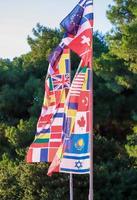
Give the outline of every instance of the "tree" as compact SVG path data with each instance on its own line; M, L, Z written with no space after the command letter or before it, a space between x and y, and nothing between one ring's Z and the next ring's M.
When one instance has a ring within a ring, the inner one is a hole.
M114 0L114 5L109 7L109 11L107 13L108 17L113 25L112 31L107 35L106 39L109 51L104 53L100 56L94 61L95 81L95 101L95 107L94 111L95 115L95 129L99 129L102 134L108 135L116 138L121 141L125 142L128 133L132 131L132 126L136 120L137 106L136 102L137 94L137 78L136 74L137 58L136 32L137 12L137 4L135 0L130 1L126 0Z
M134 97L136 97L137 75L137 33L136 35L137 27L137 4L136 0L130 0L132 1L124 0L114 0L115 4L114 5L110 7L110 9L107 14L110 20L114 27L111 34L108 35L108 43L110 51L112 54L123 60L125 67L125 73L117 78L117 80L121 85L125 85L127 88L128 92L130 92L134 93ZM132 105L134 108L133 112L137 112L137 108Z
M36 27L36 28L33 29L33 36L35 37L31 38L32 37L28 36L28 44L30 45L31 49L32 60L40 60L47 59L52 50L60 43L62 36L62 32L61 34L60 30L55 29L55 30L48 28L47 28L43 26L38 23Z
M111 22L114 26L112 33L112 34L108 36L109 46L112 52L119 57L125 60L129 65L129 70L134 71L136 71L137 57L137 33L136 35L137 27L137 4L136 0L130 0L132 1L124 0L114 0L115 4L112 6L110 6L110 10L108 12L108 17ZM120 48L120 52L119 50Z

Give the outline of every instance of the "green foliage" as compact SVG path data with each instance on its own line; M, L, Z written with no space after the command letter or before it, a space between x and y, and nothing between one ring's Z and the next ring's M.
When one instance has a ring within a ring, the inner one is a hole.
M107 13L108 17L113 25L112 31L108 34L106 38L108 49L108 51L104 52L98 57L94 59L94 70L95 74L94 78L95 86L95 107L94 111L95 119L95 125L97 130L99 126L99 131L103 132L105 127L107 134L109 132L114 138L117 133L123 136L116 139L126 139L127 134L131 131L134 121L136 121L137 106L136 102L137 92L137 79L136 72L137 62L136 57L137 59L136 30L136 26L135 26L137 19L136 10L137 4L135 0L130 1L124 0L114 0L114 5L109 7L109 11Z
M95 188L95 200L109 200L110 198L113 200L126 200L124 199L131 200L136 199L137 193L136 188L136 184L137 174L135 169L126 169L118 170L114 164L110 163L106 163L106 164L96 167L95 168L95 179L94 183L96 187Z
M129 0L114 0L115 4L112 6L111 6L109 11L108 12L108 17L114 26L114 28L112 34L108 36L109 46L112 52L119 57L125 60L129 65L129 70L131 70L135 64L136 67L137 61L137 33L136 35L137 29L137 1L135 0L127 1ZM119 50L120 48L120 52Z
M0 125L0 158L2 158L2 157L5 153L9 154L12 153L11 146L9 143L7 138L6 137L5 131L7 127L7 125L2 123Z
M93 42L93 55L95 58L99 58L100 57L102 53L107 53L108 52L108 48L103 35L97 31L94 33Z
M15 200L19 200L20 198L20 189L17 184L17 167L12 162L8 160L4 160L4 161L5 162L1 161L0 166L0 187L1 185L0 190L0 199L5 200L11 200L9 199Z
M16 123L20 118L24 118L25 119L29 117L30 117L31 112L33 116L38 116L40 112L40 108L43 100L44 86L44 73L42 78L41 76L42 72L41 73L41 68L36 70L33 66L31 69L31 65L30 63L30 68L26 71L25 67L21 65L18 66L14 65L15 61L14 59L13 64L13 66L9 68L7 62L4 64L8 66L7 67L6 72L2 67L1 69L3 73L4 79L0 78L1 82L0 93L0 118L3 122ZM17 63L17 58L16 60L16 65ZM45 64L43 67L45 68Z
M34 37L32 39L29 35L28 40L28 42L31 48L32 60L41 60L46 59L49 55L49 54L53 49L54 48L60 43L62 36L62 32L61 34L60 30L53 30L49 28L47 28L39 24L37 24L36 28L33 29L33 33Z
M16 159L22 160L20 159L24 159L26 151L26 147L28 147L29 146L31 142L34 137L35 129L36 120L34 118L27 121L20 120L19 124L16 126L18 127L10 126L5 129L5 133L6 137L7 138L9 143L11 144L13 149L14 149L16 156L16 158L14 155L13 159L18 160Z
M133 130L132 134L128 135L127 138L127 145L126 143L125 147L130 157L134 158L136 167L137 167L137 126L136 124L133 128Z

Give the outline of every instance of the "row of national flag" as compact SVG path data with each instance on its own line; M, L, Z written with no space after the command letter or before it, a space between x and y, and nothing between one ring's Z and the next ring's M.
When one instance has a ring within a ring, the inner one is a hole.
M91 67L92 51L93 13L93 4L92 0L80 0L80 1L66 18L60 23L65 33L61 42L49 57L49 67L45 83L45 95L40 117L37 124L37 128L34 140L30 146L27 153L27 163L40 162L50 162L51 164L48 171L48 175L52 175L53 172L57 172L81 174L89 173L90 169L90 141L91 127L90 125L92 120L91 117L92 104L91 100L92 90L91 81L92 65ZM81 57L81 61L72 83L70 83L71 70L70 61L70 50L74 51L77 55Z

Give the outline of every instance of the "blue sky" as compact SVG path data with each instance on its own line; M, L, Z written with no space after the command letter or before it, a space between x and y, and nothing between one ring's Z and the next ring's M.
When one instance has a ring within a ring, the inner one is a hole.
M30 50L27 41L27 36L32 34L32 28L35 27L38 22L43 25L54 28L55 27L59 28L59 24L62 19L69 13L76 4L78 0L35 0L0 0L0 57L4 58L8 58L12 59L14 57L18 56L27 52ZM110 22L106 19L106 11L109 4L112 4L113 0L94 0L94 7L95 21L94 30L98 30L104 33L110 30L111 26Z

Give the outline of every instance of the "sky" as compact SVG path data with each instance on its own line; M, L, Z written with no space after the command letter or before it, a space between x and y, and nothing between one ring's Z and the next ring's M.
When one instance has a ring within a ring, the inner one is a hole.
M12 59L16 57L26 53L30 51L29 45L27 43L27 36L32 34L32 30L36 25L38 23L45 26L53 28L59 28L59 24L66 15L71 11L78 1L79 0L0 0L0 58L8 58ZM105 33L111 29L111 25L106 16L106 11L109 4L112 4L113 0L94 0L94 16L95 14L94 30L98 30L103 33Z

